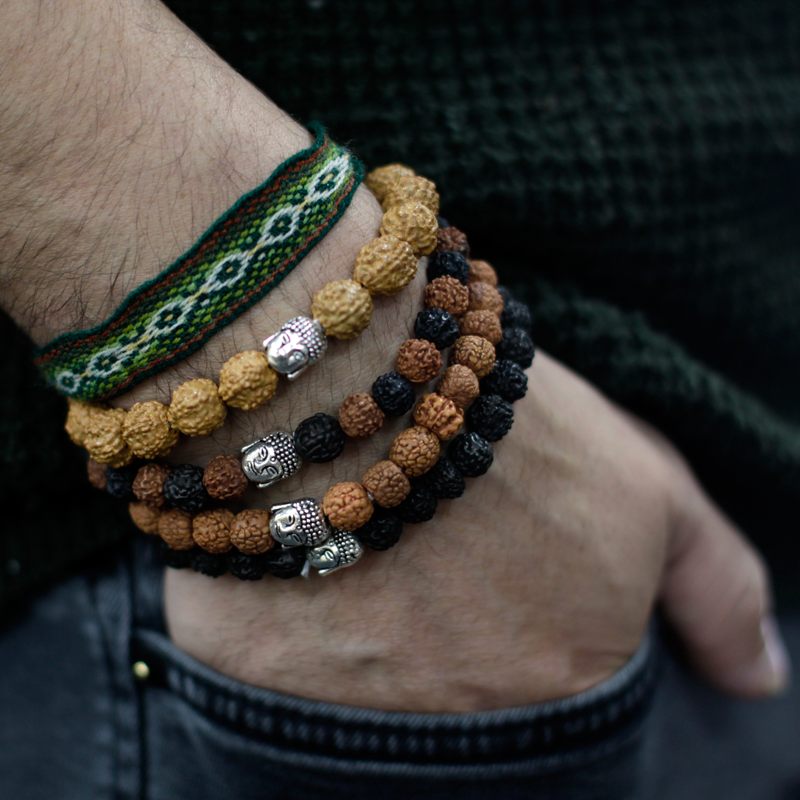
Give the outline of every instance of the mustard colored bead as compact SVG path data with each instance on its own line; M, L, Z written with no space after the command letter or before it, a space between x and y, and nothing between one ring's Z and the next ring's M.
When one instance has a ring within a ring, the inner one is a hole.
M392 461L387 459L376 463L366 470L362 477L362 484L373 497L375 502L385 508L391 508L400 504L410 492L411 486L407 477L400 467Z
M73 443L83 448L89 421L92 415L105 410L103 407L68 398L68 411L65 426L65 430Z
M379 202L382 202L389 188L402 178L415 175L413 171L409 166L398 163L392 163L374 169L367 174L365 181L367 186L377 198Z
M416 477L430 470L438 460L441 448L439 438L426 428L419 426L414 426L403 431L396 436L390 447L389 458L402 469L405 474L410 477Z
M170 509L160 512L157 525L157 533L168 546L175 550L188 550L195 546L192 536L192 516L188 512L178 509Z
M431 431L441 440L448 440L457 434L464 422L464 415L453 400L437 393L429 393L421 398L414 411L414 420L417 424Z
M436 216L431 210L421 203L414 201L408 201L394 206L386 211L382 219L380 231L382 235L392 235L408 243L417 255L429 255L436 246L436 236L438 225Z
M313 297L311 308L312 315L322 326L328 336L342 340L354 339L369 325L373 308L372 300L369 292L359 283L349 278L330 282L321 288Z
M472 370L479 379L490 373L495 361L495 347L487 340L482 337L473 335L465 335L458 338L454 344L451 353L453 363L465 366Z
M483 260L473 259L468 259L469 266L468 279L469 283L483 282L495 287L498 285L498 277L496 272L492 266L487 262Z
M412 201L420 202L435 214L439 213L440 198L434 183L426 178L414 175L401 177L389 187L382 201L383 208L387 209L405 202Z
M226 408L220 397L216 384L209 379L197 378L186 382L177 388L173 393L169 409L169 418L173 427L184 434L192 436L206 436L223 425L226 415Z
M415 277L418 261L410 244L394 236L389 235L376 238L362 247L356 258L352 277L368 290L371 295L393 295L402 290Z
M99 409L88 417L83 441L86 449L92 459L99 463L118 468L126 465L132 461L133 455L123 436L123 425L126 414L124 409Z
M131 520L138 529L144 533L149 534L157 534L158 530L158 522L161 512L157 509L142 502L131 502L128 507Z
M231 544L242 553L253 555L264 553L276 544L269 531L269 514L266 510L258 509L247 509L236 514L230 527L230 536Z
M140 458L151 459L165 455L174 447L178 440L178 433L170 426L168 409L165 405L154 400L134 404L124 418L122 431L124 438L134 455Z
M480 387L478 378L469 367L458 364L454 364L447 368L437 389L438 393L451 399L460 409L466 409L480 395Z
M333 527L348 531L354 530L365 524L373 514L373 506L366 490L361 484L350 481L346 481L332 485L325 494L322 503L322 509Z
M278 383L278 375L270 366L264 351L250 350L238 353L227 360L223 365L220 371L218 392L221 398L229 407L245 410L252 410L262 405L274 396Z
M231 549L230 529L235 515L227 509L215 509L197 513L192 521L192 537L195 543L207 552L214 553L224 553Z

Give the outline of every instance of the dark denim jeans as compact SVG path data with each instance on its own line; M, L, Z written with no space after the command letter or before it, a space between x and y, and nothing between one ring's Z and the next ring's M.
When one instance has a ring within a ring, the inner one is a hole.
M146 798L156 800L223 798L389 800L415 798L513 799L538 798L718 797L712 794L661 793L670 783L650 708L656 676L654 647L646 641L625 668L603 685L565 700L491 712L464 714L391 713L313 701L241 684L217 673L175 648L164 632L161 599L162 574L147 543L141 541L109 561L61 584L34 602L0 637L3 671L0 694L0 798L63 800L94 798ZM144 681L133 676L132 663L146 662L150 674ZM800 797L800 780L795 787L774 797ZM772 794L730 794L726 797L770 798ZM679 751L686 742L675 741L668 746Z

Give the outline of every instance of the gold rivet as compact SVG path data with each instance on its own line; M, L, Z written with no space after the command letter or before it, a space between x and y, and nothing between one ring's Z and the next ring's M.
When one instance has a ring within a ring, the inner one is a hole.
M144 681L148 679L150 675L150 669L147 663L141 660L133 663L132 667L132 671L135 677L139 680Z

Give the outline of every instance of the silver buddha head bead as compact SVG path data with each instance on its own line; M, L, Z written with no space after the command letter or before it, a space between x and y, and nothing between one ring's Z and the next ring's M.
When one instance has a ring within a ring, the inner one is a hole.
M325 541L331 535L331 530L318 503L310 498L302 498L289 503L272 506L270 510L269 526L272 537L285 548L302 546L314 547Z
M346 531L336 530L327 540L320 545L311 548L307 554L307 563L312 567L318 570L320 575L325 575L351 565L360 559L363 553L363 546L356 536Z
M295 473L301 465L301 460L294 447L293 438L290 434L283 432L273 432L251 443L242 448L241 466L247 478L257 484L258 488L265 488Z
M265 339L263 343L270 366L276 371L287 376L288 380L295 380L307 367L320 360L327 347L327 340L320 322L304 316L297 316L284 323L278 332Z

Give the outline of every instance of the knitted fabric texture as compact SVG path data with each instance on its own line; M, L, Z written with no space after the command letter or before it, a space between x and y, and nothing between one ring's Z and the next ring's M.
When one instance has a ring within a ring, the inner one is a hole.
M51 384L63 394L85 400L107 399L188 356L277 285L327 233L347 207L364 174L361 164L345 149L333 143L320 126L313 125L316 137L312 145L281 164L263 184L245 195L206 230L195 245L159 275L134 290L109 319L93 329L62 335L42 348L35 359Z

